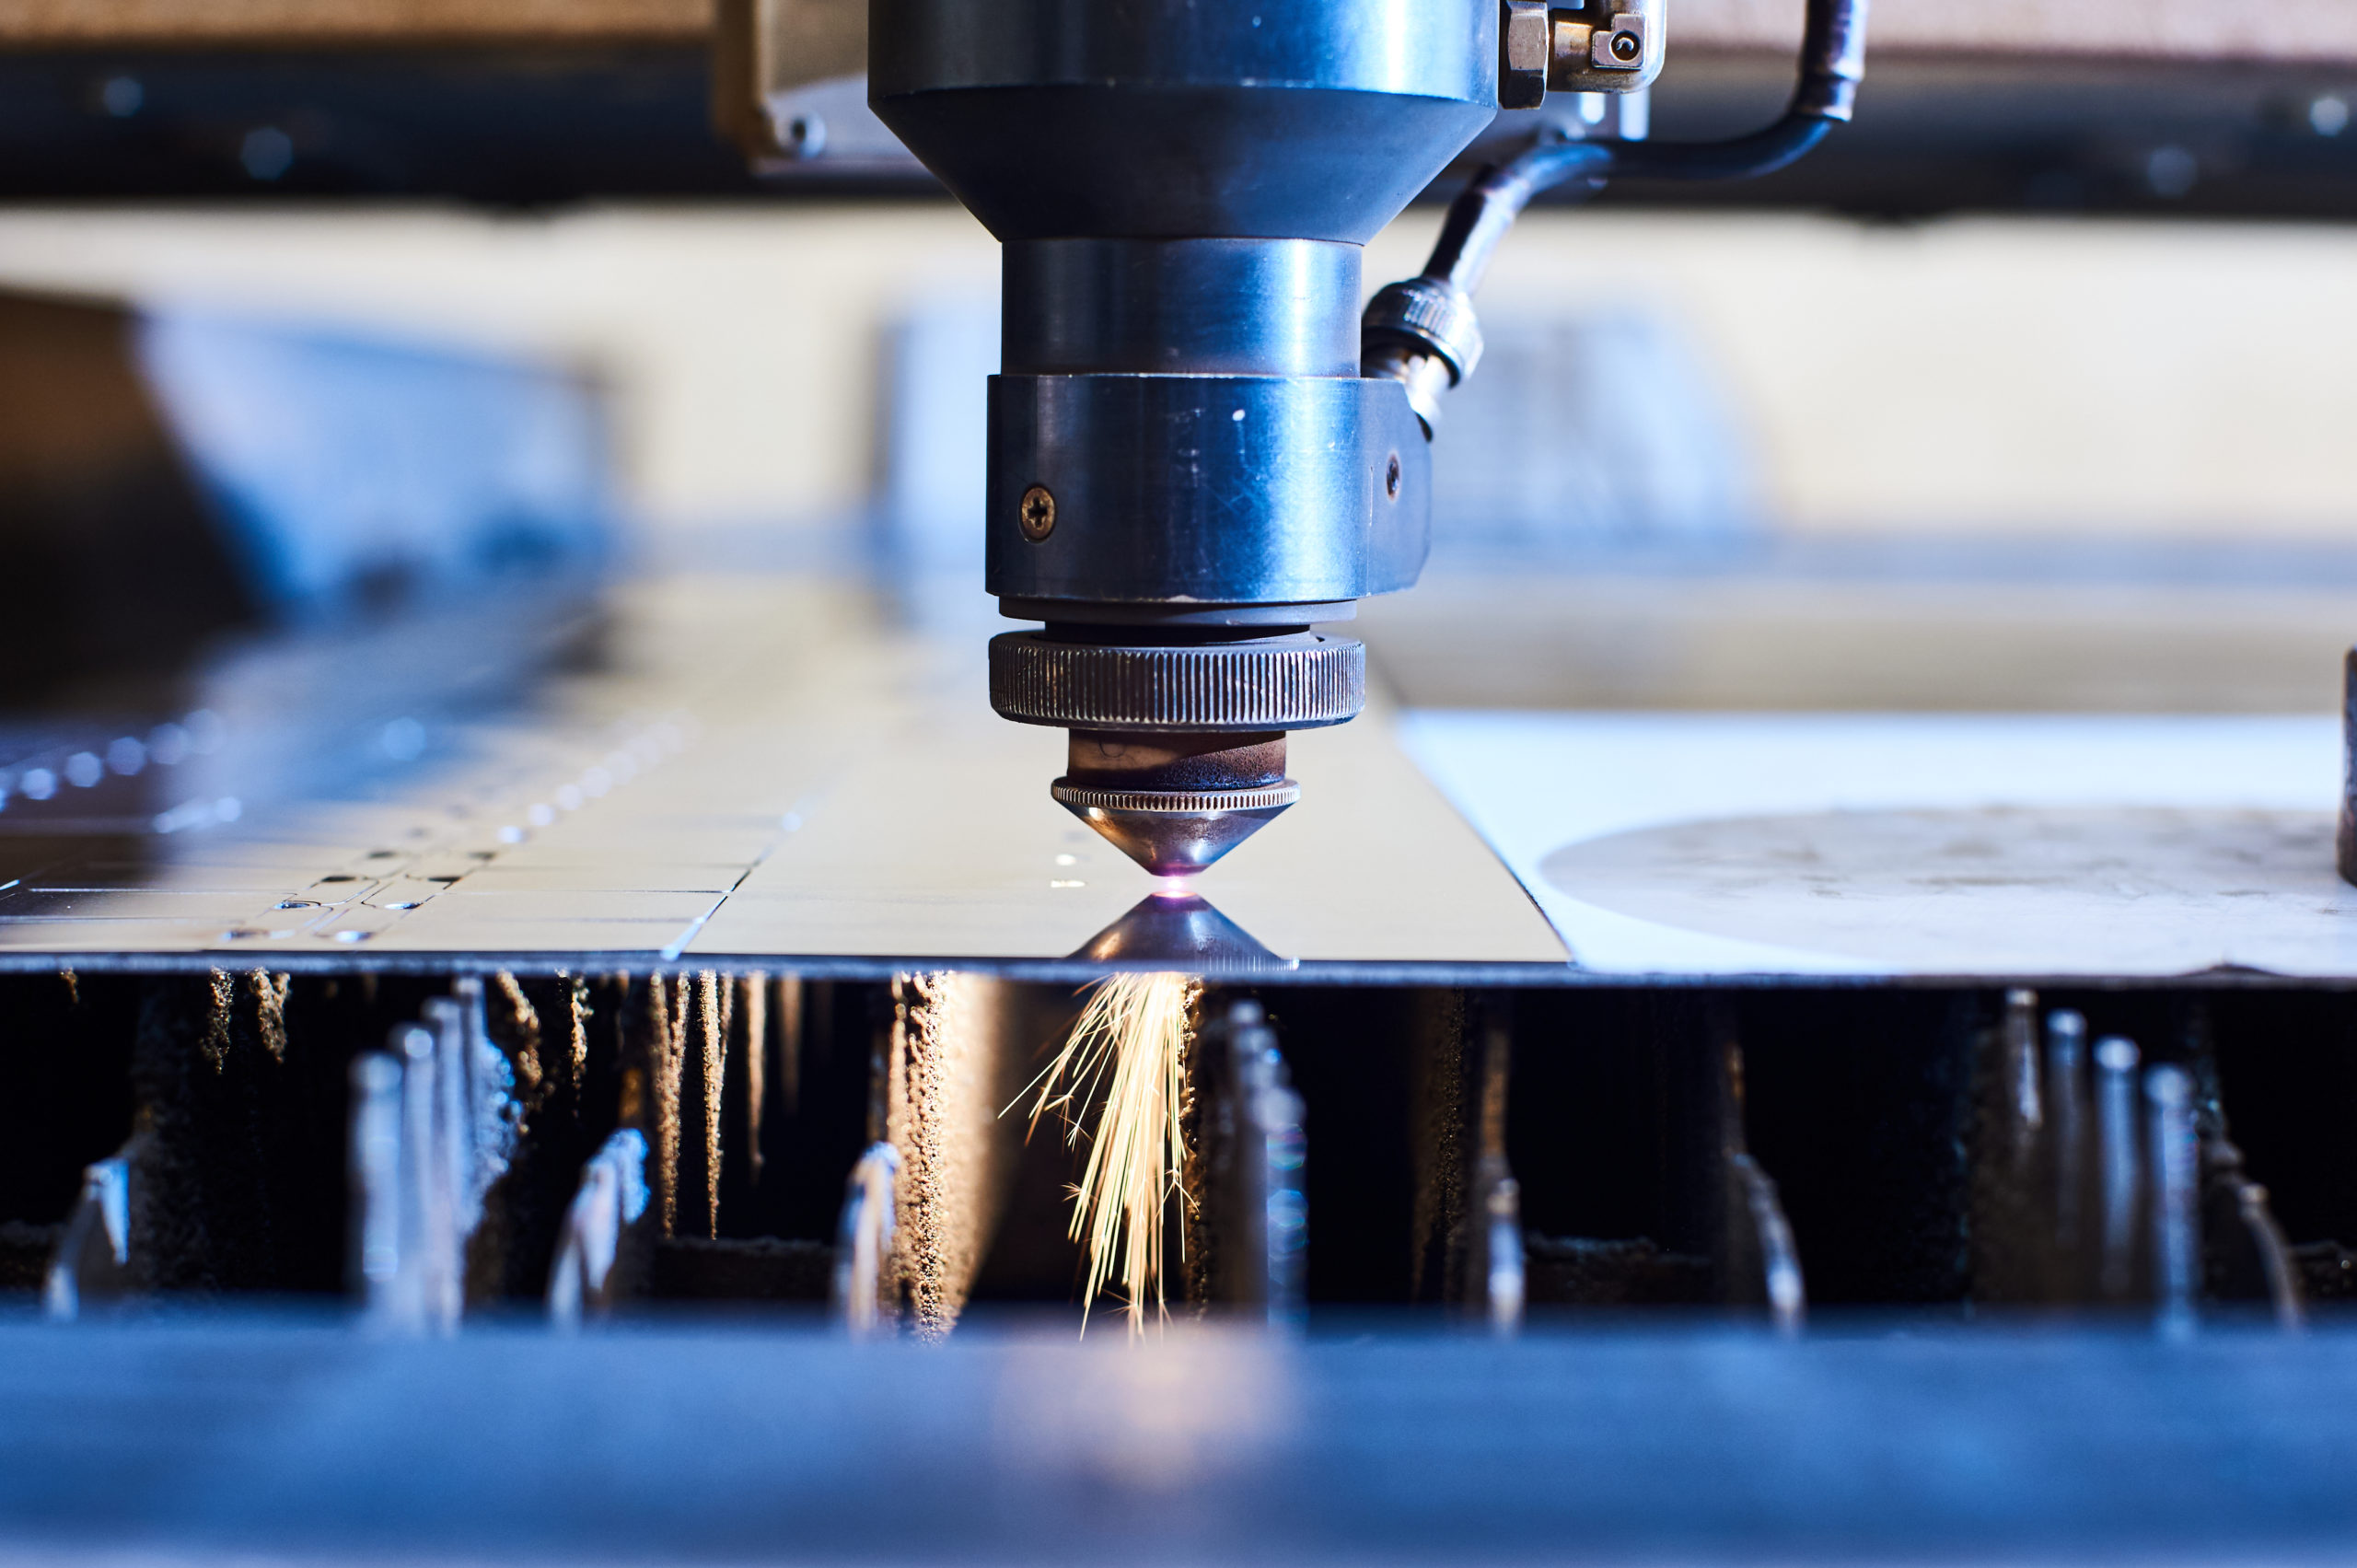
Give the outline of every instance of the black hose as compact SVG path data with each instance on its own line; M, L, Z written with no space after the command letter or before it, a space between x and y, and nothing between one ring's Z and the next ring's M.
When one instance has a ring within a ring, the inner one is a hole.
M1453 203L1423 275L1471 295L1477 289L1499 240L1537 193L1581 179L1594 190L1613 177L1700 180L1753 179L1782 169L1814 147L1836 123L1850 121L1863 72L1867 0L1809 0L1799 80L1783 117L1769 127L1731 140L1700 143L1660 143L1610 139L1540 142L1510 159L1482 170Z

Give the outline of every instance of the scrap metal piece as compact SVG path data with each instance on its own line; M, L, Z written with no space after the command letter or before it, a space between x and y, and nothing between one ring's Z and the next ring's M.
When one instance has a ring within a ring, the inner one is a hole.
M2142 1187L2142 1159L2134 1105L2140 1052L2134 1042L2116 1035L2097 1040L2095 1050L2099 1123L2101 1214L2101 1250L2097 1283L2106 1300L2125 1300L2135 1283L2135 1225Z
M1267 1322L1272 1330L1298 1333L1306 1324L1306 1280L1307 1238L1306 1153L1303 1099L1294 1086L1272 1032L1262 1023L1248 1023L1237 1031L1237 1041L1255 1127L1261 1144Z
M420 1023L396 1028L392 1040L401 1068L401 1159L397 1190L401 1214L399 1262L383 1295L369 1300L369 1316L379 1329L411 1334L454 1332L463 1307L463 1252L457 1222L456 1171L462 1168L449 1145L454 1124L447 1109L447 1075L438 1056L437 1031Z
M2008 1093L2012 1158L2016 1173L2026 1168L2037 1154L2045 1121L2037 1039L2037 992L2017 987L2007 993L2003 1025L2002 1074Z
M1728 1166L1744 1199L1745 1211L1757 1239L1766 1298L1774 1327L1784 1336L1796 1336L1804 1327L1805 1315L1805 1284L1793 1232L1783 1211L1776 1184L1747 1152L1730 1156Z
M1292 1334L1305 1327L1307 1223L1304 1108L1260 1004L1237 1000L1206 1029L1194 1075L1198 1201L1188 1233L1200 1290L1209 1304L1254 1314L1272 1330Z
M438 1114L446 1120L442 1156L449 1164L456 1220L461 1234L470 1234L481 1221L484 1197L508 1166L517 1140L519 1111L515 1100L512 1067L489 1036L482 980L471 975L453 980L451 997L427 1000L421 1012L435 1032Z
M1521 1329L1527 1298L1526 1257L1520 1217L1520 1188L1508 1160L1506 1132L1512 1051L1510 997L1493 993L1482 998L1480 1042L1473 1069L1472 1106L1477 1153L1468 1195L1469 1249L1466 1292L1494 1336L1511 1337Z
M847 1181L846 1199L840 1217L830 1302L831 1316L854 1338L873 1337L891 1328L890 1294L885 1276L893 1258L897 1227L895 1198L901 1156L891 1144L880 1141L871 1144L854 1167Z
M380 1310L399 1274L403 1253L402 1145L403 1064L391 1055L372 1051L354 1057L350 1071L353 1097L348 1151L352 1221L354 1283L373 1309Z
M577 1328L586 1315L603 1316L612 1310L617 1277L615 1266L626 1228L644 1215L652 1198L645 1173L648 1147L644 1134L634 1127L618 1130L584 1167L581 1183L566 1213L545 1299L551 1324L562 1329Z
M2194 1327L2201 1253L2198 1203L2199 1150L2189 1074L2174 1065L2150 1068L2144 1079L2152 1170L2151 1202L2153 1267L2158 1326L2165 1336L2189 1336Z
M43 1316L52 1322L70 1322L78 1318L83 1296L96 1274L120 1275L129 1265L129 1187L130 1150L86 1167L81 1191L45 1276L42 1295Z
M1492 1332L1498 1337L1511 1337L1521 1330L1527 1299L1526 1263L1521 1225L1519 1183L1511 1175L1498 1174L1487 1182L1482 1209L1485 1262L1483 1283L1487 1320Z
M360 1244L356 1265L369 1321L380 1330L413 1335L454 1333L465 1307L468 1242L482 1223L486 1194L508 1167L518 1128L509 1064L488 1035L481 981L464 977L454 984L454 997L429 999L422 1008L424 1020L395 1028L389 1052L363 1057L354 1065L350 1172Z
M2049 1015L2046 1066L2048 1103L2051 1106L2056 1215L2054 1237L2057 1249L2068 1259L2079 1247L2082 1196L2085 1179L2084 1158L2086 1117L2084 1071L2086 1029L2084 1016L2074 1010L2060 1009Z
M1722 1287L1730 1300L1763 1302L1778 1333L1795 1337L1805 1326L1806 1305L1805 1282L1794 1236L1776 1183L1747 1150L1744 1053L1731 1015L1723 1013L1713 1028L1717 1040L1713 1065L1717 1118L1719 1262Z
M2237 1214L2258 1256L2268 1288L2270 1306L2278 1327L2289 1332L2300 1331L2305 1324L2305 1305L2298 1266L2290 1245L2272 1212L2268 1190L2260 1183L2242 1182L2235 1193Z
M1971 1149L1971 1292L1975 1301L2009 1304L2050 1301L2064 1294L2059 1283L2060 1264L2054 1241L2055 1203L2049 1169L2051 1153L2039 1042L2038 996L2032 989L2008 989L1995 1028L1978 1032Z

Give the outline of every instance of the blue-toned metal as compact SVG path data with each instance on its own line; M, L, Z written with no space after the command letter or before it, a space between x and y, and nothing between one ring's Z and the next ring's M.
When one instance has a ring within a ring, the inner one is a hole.
M1489 0L1392 0L1379 7L1314 0L872 0L870 14L870 96L883 100L926 90L1032 86L1109 86L1121 88L1238 85L1258 89L1339 88L1495 103L1496 13Z
M1498 106L1495 0L1387 0L1379 8L1315 0L870 0L870 104L883 120L1004 244L1002 370L990 388L985 580L1007 614L1039 617L1092 668L1118 664L1120 649L1186 645L1213 690L1246 686L1254 654L1228 640L1239 632L1301 629L1345 601L1412 585L1429 549L1425 434L1399 382L1364 378L1356 324L1362 247L1490 121ZM1176 777L1132 781L1156 803L1085 819L1149 868L1201 865L1258 827L1271 812L1186 795ZM1031 723L1086 725L1085 682L1061 682L1021 709ZM994 660L993 702L1005 714L1014 700Z
M870 11L870 103L879 116L1001 240L1086 236L1305 238L1364 242L1396 214L1490 121L1496 108L1496 12L1490 0L1395 0L1380 9L1296 0L873 0Z
M1423 562L1428 527L1422 429L1395 389L1361 382L1359 250L1493 116L1497 101L1497 14L1492 0L1390 0L1379 9L1295 0L871 0L870 103L1004 244L1001 377L992 389L988 576L992 592L1053 619L1134 623L1142 608L1321 606L1411 585Z
M1429 549L1429 493L1423 436L1398 383L1357 377L1002 375L992 381L986 585L992 594L1035 600L1239 604L1331 602L1411 585ZM1017 524L1024 497L1036 486L1054 496L1053 531L1035 541Z
M1361 249L1331 240L1213 238L1176 240L1058 239L1008 244L1003 259L1002 370L1009 374L1165 373L1357 377L1361 348L1353 324L1361 296Z
M1973 1331L1875 1319L1798 1344L1708 1320L1551 1331L1506 1345L1371 1317L1282 1350L1247 1333L1171 1334L1113 1355L1070 1337L963 1330L941 1345L851 1345L830 1335L652 1319L625 1332L556 1338L492 1326L441 1342L381 1342L332 1331L319 1320L186 1312L72 1331L0 1321L0 1538L27 1561L446 1560L498 1548L511 1558L940 1562L1118 1561L1138 1554L1142 1494L1167 1558L1310 1565L1602 1560L1737 1563L1939 1562L2330 1562L2357 1539L2357 1337L2338 1327L2297 1338L2226 1330L2181 1345L2148 1333L2041 1325ZM1167 1469L1107 1473L1107 1407L1208 1434ZM925 1484L910 1485L910 1453L922 1438Z

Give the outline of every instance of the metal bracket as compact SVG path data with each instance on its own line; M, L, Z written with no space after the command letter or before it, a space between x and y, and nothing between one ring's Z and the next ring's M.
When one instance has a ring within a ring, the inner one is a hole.
M1546 87L1552 91L1628 93L1647 89L1660 74L1666 55L1665 0L1593 0L1587 6L1550 10L1550 43Z
M867 7L864 0L717 0L714 21L711 110L715 131L747 155L759 173L813 159L906 163L905 152L866 109Z

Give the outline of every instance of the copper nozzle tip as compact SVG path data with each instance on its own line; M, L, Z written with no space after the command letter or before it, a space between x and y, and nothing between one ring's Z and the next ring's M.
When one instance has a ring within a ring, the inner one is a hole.
M1231 790L1168 791L1100 789L1079 784L1068 776L1056 781L1051 789L1053 798L1156 877L1184 877L1212 865L1299 799L1299 786L1288 779L1268 787Z
M1145 735L1075 730L1069 737L1067 773L1051 786L1053 797L1151 873L1163 877L1186 876L1212 865L1299 798L1299 786L1285 775L1286 738L1281 733Z

